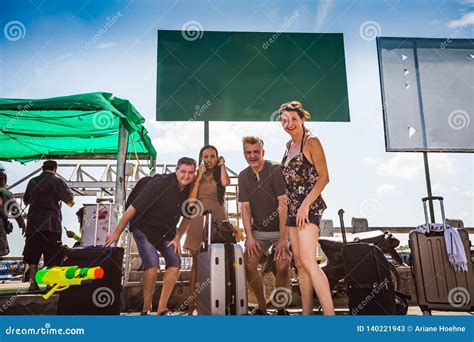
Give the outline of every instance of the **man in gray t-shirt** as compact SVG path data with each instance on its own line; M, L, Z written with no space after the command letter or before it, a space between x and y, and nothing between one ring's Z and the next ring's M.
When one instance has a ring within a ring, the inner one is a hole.
M286 226L287 210L286 186L279 164L264 160L263 141L257 137L243 137L244 156L249 166L240 173L238 178L239 186L239 200L242 204L242 215L244 227L246 234L246 251L245 255L247 279L258 301L258 307L252 314L257 315L267 315L267 310L263 280L258 270L258 263L263 253L267 254L269 249L273 245L276 249L275 255L276 277L274 294L289 300L273 304L278 307L278 315L290 315L284 308L288 304L290 298L289 281L289 268L291 257L288 247L288 234Z

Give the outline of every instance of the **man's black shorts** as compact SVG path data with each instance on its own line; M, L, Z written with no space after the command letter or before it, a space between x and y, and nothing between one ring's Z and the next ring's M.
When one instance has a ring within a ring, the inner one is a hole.
M59 266L64 256L64 252L61 239L61 233L46 231L40 231L26 235L26 241L23 253L25 263L30 264L38 264L42 254L44 257L44 266Z

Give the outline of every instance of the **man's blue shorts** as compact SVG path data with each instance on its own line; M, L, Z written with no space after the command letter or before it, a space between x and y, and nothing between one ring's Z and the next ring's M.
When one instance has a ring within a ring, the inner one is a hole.
M145 270L149 268L155 267L159 267L159 257L157 252L158 250L163 258L164 256L166 268L171 267L181 267L181 260L180 256L176 253L173 245L169 246L170 240L162 241L156 246L149 242L145 234L137 228L135 228L131 231L136 242L138 251L142 261L142 265Z

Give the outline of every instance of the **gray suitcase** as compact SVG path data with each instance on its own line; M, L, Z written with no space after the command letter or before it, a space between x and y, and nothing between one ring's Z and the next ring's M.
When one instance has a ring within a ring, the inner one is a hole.
M431 315L431 310L450 311L474 311L474 275L472 262L470 254L470 245L469 236L466 230L462 229L458 229L461 238L463 242L466 253L468 265L468 272L460 273L455 271L449 261L445 243L444 232L435 232L433 231L425 233L414 231L410 232L409 237L409 244L411 251L411 264L413 276L415 281L418 304L424 315ZM427 224L429 223L426 202L430 200L439 200L441 209L442 221L445 224L445 217L442 197L427 197L422 199L424 207L425 216L425 220Z
M246 282L246 276L243 250L241 246L237 244L227 243L209 243L211 240L211 230L212 224L211 211L204 212L204 223L207 227L207 238L198 254L196 294L197 304L197 310L200 315L246 315L248 312L248 304Z

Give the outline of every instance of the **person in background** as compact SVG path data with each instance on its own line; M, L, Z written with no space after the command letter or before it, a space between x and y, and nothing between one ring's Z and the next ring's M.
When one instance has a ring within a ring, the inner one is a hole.
M24 236L26 226L23 217L22 217L20 208L13 195L8 189L7 182L7 174L5 169L1 163L0 166L0 256L8 255L9 251L7 238L7 234L11 234L13 227L9 219L13 217L16 221Z
M26 233L25 235L26 239L23 254L25 263L29 265L30 284L29 291L39 290L35 277L41 255L44 255L44 266L56 266L60 264L64 255L64 250L62 246L62 226L61 201L72 207L74 204L74 197L72 192L65 182L56 176L57 164L54 160L48 160L43 163L42 170L44 171L38 176L33 178L28 182L23 199L29 207L27 218Z

